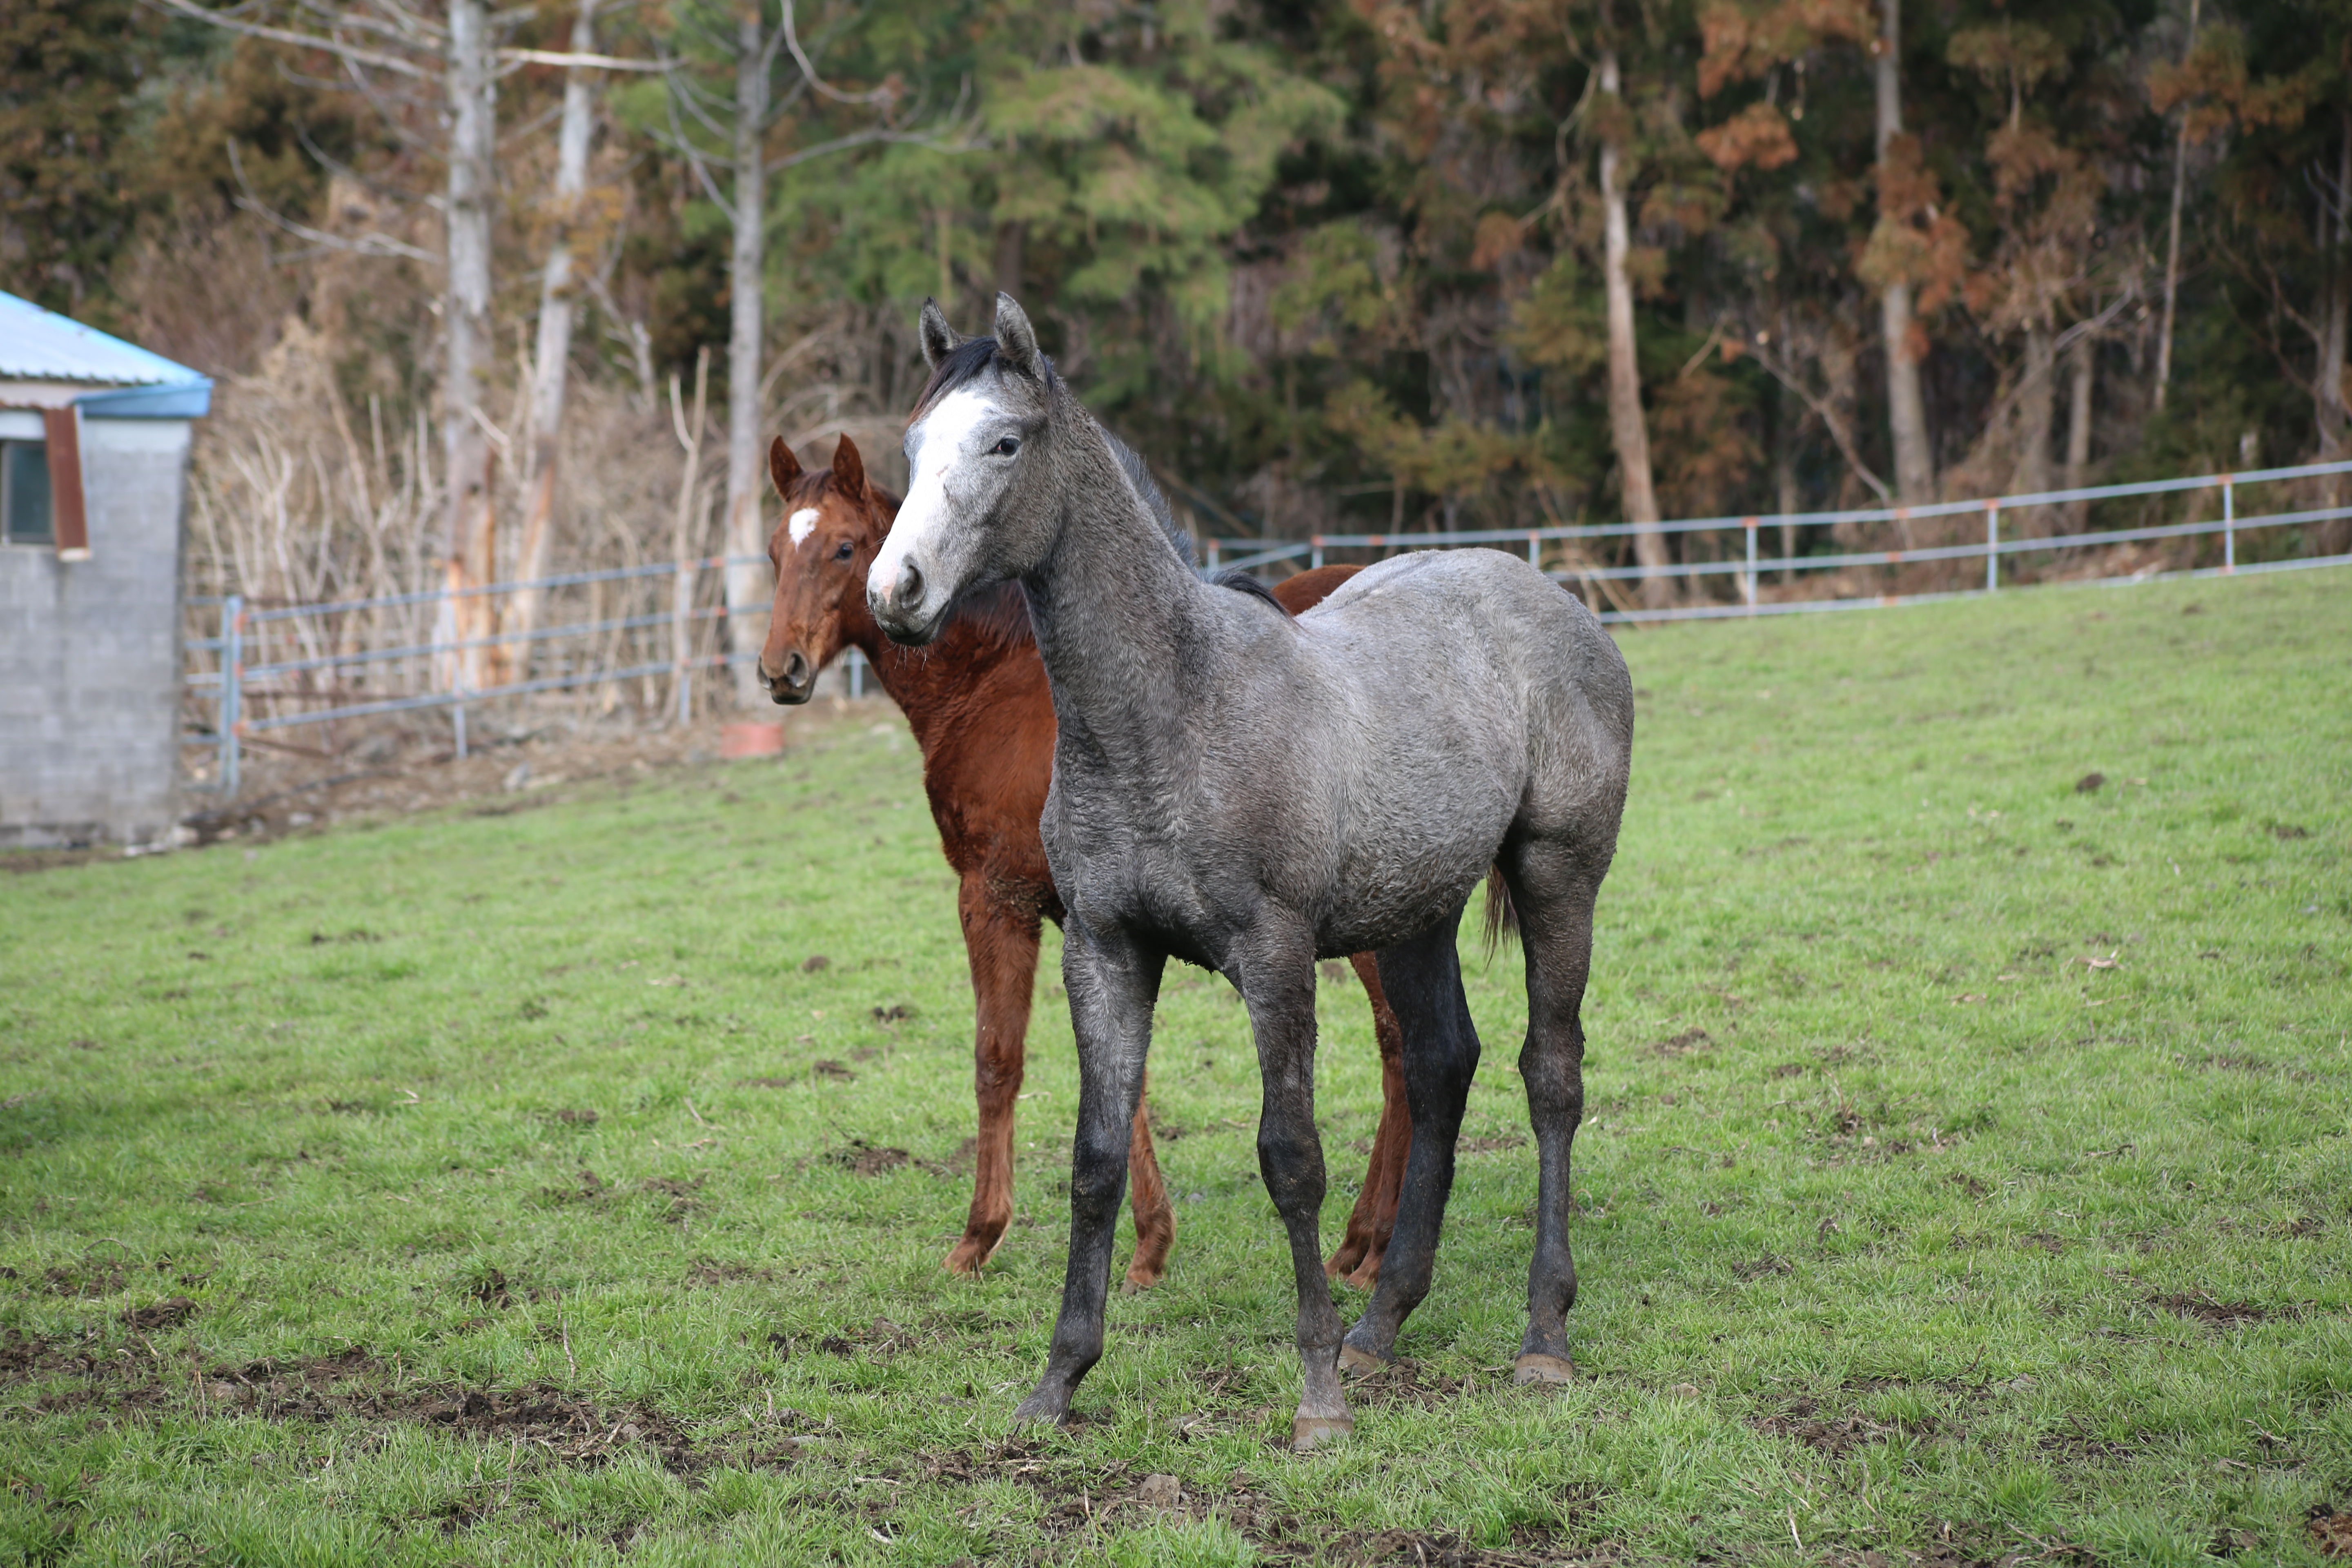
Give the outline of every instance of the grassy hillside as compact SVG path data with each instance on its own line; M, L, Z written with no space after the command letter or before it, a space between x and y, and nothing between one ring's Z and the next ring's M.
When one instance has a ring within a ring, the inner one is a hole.
M1435 1289L1402 1340L1407 1368L1357 1390L1358 1436L1310 1458L1282 1447L1297 1385L1284 1249L1255 1168L1255 1072L1240 1007L1221 979L1171 971L1151 1079L1181 1227L1167 1282L1111 1308L1112 1339L1070 1432L1006 1443L1006 1416L1040 1366L1060 1279L1075 1068L1050 947L1023 1113L1020 1220L983 1280L938 1270L968 1198L970 1003L952 897L902 728L838 727L769 761L528 795L507 806L0 881L0 1562L490 1563L605 1561L1656 1562L2309 1562L2352 1512L2352 599L2336 572L1627 634L1641 706L1632 805L1601 910L1579 1174L1579 1387L1512 1390L1535 1176L1513 1061L1523 1015L1515 956L1465 955L1486 1047ZM1335 1240L1378 1109L1370 1028L1353 981L1325 986L1320 1082Z

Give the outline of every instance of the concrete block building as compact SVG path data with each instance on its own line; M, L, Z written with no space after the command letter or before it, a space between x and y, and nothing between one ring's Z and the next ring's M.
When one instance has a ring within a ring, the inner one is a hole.
M181 689L180 563L192 422L208 412L211 383L195 372L11 296L0 293L0 848L110 842L139 846L164 839L175 824Z

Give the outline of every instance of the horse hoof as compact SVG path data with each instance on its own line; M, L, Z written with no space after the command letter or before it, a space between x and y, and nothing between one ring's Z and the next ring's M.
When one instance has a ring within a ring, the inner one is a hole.
M1579 1381L1579 1373L1572 1361L1568 1358L1538 1352L1519 1355L1514 1363L1513 1384L1521 1385L1570 1384Z
M1294 1418L1292 1448L1295 1453L1307 1453L1323 1445L1351 1434L1354 1428L1352 1416L1343 1415L1339 1416L1297 1416Z
M1120 1286L1120 1295L1127 1297L1132 1297L1155 1287L1161 1277L1158 1270L1143 1275L1131 1269L1124 1278Z
M1387 1370L1391 1363L1370 1352L1360 1348L1351 1342L1343 1342L1339 1352L1338 1364L1341 1371L1353 1373L1370 1374Z
M1012 1418L1012 1425L1016 1428L1026 1426L1060 1426L1066 1423L1068 1411L1067 1398L1055 1400L1040 1390L1033 1394L1017 1407Z
M994 1249L993 1244L984 1245L967 1239L954 1247L943 1261L942 1268L947 1273L965 1277L976 1277L982 1272Z

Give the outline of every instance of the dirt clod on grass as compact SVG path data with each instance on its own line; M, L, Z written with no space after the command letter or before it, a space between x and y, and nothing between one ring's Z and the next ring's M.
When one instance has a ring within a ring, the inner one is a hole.
M2352 1559L2352 1513L2337 1512L2330 1504L2315 1504L2308 1513L2305 1530L2315 1550L2323 1556Z
M1884 1425L1855 1415L1834 1420L1822 1416L1815 1401L1801 1398L1792 1403L1786 1411L1751 1423L1755 1429L1765 1436L1789 1438L1832 1458L1843 1458L1858 1447L1894 1436L1907 1428ZM1933 1422L1922 1422L1917 1429L1931 1429Z
M2244 1302L2222 1302L2205 1293L2175 1292L2151 1298L2149 1304L2162 1308L2182 1317L2219 1326L2229 1326L2242 1322L2260 1322L2275 1317L2294 1315L2291 1310L2284 1312Z
M1648 1048L1651 1054L1665 1058L1690 1056L1708 1048L1712 1044L1711 1037L1704 1028L1692 1027L1666 1039L1655 1042Z
M860 1176L874 1176L887 1171L908 1165L912 1159L908 1151L901 1148L875 1145L861 1138L852 1140L845 1148L833 1152L827 1158Z
M13 1379L49 1373L79 1374L81 1386L46 1394L37 1404L44 1412L85 1409L163 1412L193 1408L233 1410L265 1420L324 1422L345 1417L419 1425L461 1436L530 1447L566 1463L595 1467L635 1443L651 1447L673 1472L689 1473L703 1467L684 1428L659 1412L636 1403L607 1407L544 1382L506 1391L431 1384L387 1390L368 1384L383 1369L370 1352L357 1346L331 1356L213 1366L190 1377L186 1369L142 1360L134 1363L62 1354L54 1344L11 1331L0 1342L0 1367Z
M128 1310L121 1315L121 1321L134 1329L150 1331L176 1327L194 1316L198 1310L197 1304L187 1297L176 1296L148 1307Z

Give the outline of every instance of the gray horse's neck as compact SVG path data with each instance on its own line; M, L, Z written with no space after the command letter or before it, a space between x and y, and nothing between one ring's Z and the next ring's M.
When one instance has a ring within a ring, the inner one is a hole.
M1060 516L1054 544L1036 570L1023 578L1040 655L1047 667L1060 732L1066 742L1135 775L1159 776L1155 757L1176 728L1171 721L1186 701L1181 686L1190 634L1197 634L1204 596L1229 592L1204 584L1190 570L1118 460L1103 432L1074 400L1064 401L1051 422Z

